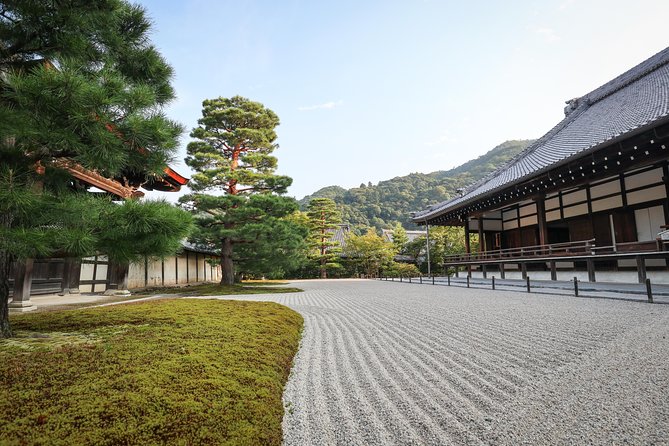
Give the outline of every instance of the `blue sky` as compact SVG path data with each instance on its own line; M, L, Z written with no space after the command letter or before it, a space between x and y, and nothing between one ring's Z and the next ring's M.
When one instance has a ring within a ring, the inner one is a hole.
M201 114L202 99L240 95L264 103L281 117L278 142L279 172L295 179L288 194L299 198L329 184L352 187L412 173L449 169L484 153L505 140L540 137L562 118L565 99L581 96L669 45L666 28L669 5L665 0L608 1L602 0L484 1L473 2L426 0L405 1L207 0L179 1L141 0L154 24L152 40L175 69L174 85L179 96L166 112L191 130ZM190 170L181 162L173 165L187 176ZM185 157L186 133L179 158Z

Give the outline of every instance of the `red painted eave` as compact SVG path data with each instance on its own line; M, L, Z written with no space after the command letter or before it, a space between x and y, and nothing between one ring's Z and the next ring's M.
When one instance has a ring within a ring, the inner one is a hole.
M171 167L167 166L164 170L165 174L171 179L173 180L180 186L186 185L189 181L189 178L187 178L181 175L172 169Z

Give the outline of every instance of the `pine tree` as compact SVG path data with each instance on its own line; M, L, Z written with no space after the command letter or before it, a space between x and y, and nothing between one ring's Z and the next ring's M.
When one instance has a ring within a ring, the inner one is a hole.
M393 236L393 243L395 250L396 254L404 254L405 248L409 240L406 231L401 224L402 223L397 222L392 232Z
M148 39L150 24L143 9L121 0L65 0L57 2L38 0L12 0L0 2L0 274L0 335L10 336L7 305L10 263L18 259L39 256L80 256L98 249L101 231L99 216L112 206L108 200L95 200L55 161L67 159L109 177L119 178L160 173L176 149L181 127L164 116L160 109L175 97L170 82L172 70ZM183 228L174 228L174 236L184 233ZM154 240L159 246L166 240ZM148 208L138 205L138 212Z
M308 242L311 249L311 257L319 264L320 278L327 278L327 272L328 268L335 268L339 265L336 261L339 257L341 250L338 246L338 242L332 240L339 223L341 223L341 214L334 201L328 198L315 198L310 201L307 207L307 215L309 219L309 235Z
M217 98L203 101L202 117L190 135L197 140L188 144L186 163L196 171L190 185L194 193L182 198L182 202L195 213L198 230L191 240L200 245L219 250L222 264L222 284L233 284L240 274L235 275L235 264L239 273L261 273L264 268L290 268L293 262L291 253L300 250L305 235L285 217L293 213L299 207L294 199L282 196L293 181L289 177L276 175L277 159L270 154L277 148L275 128L279 123L278 115L261 104L239 96L230 98ZM204 191L220 191L224 195L207 195Z

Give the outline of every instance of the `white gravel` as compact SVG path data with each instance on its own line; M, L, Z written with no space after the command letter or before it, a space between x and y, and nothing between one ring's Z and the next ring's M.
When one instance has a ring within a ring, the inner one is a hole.
M246 300L270 300L289 306L304 315L305 323L302 343L285 391L284 441L286 445L444 445L669 444L669 305L483 290L374 281L334 280L299 282L305 293L245 296Z

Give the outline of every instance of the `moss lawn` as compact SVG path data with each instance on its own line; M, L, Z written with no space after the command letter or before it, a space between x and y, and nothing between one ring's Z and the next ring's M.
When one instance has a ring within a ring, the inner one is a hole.
M0 445L67 445L170 444L279 445L282 439L281 426L283 411L281 396L298 344L303 320L299 314L279 304L261 302L176 299L151 301L80 310L58 311L12 316L11 320L16 337L0 342Z

